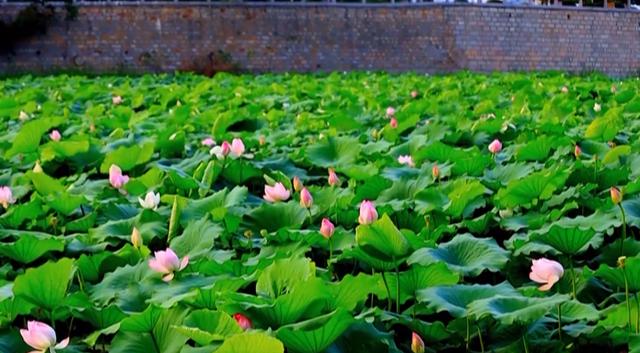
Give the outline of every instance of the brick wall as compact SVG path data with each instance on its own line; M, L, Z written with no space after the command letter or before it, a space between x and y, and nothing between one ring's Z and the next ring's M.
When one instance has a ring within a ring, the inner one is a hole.
M211 62L220 63L221 51L243 69L257 72L276 71L385 70L398 71L443 72L464 69L482 71L505 70L541 70L554 69L581 72L594 70L617 76L635 74L640 67L640 11L537 7L510 7L460 4L444 5L428 4L410 5L198 4L167 3L163 4L108 4L80 5L78 17L71 22L58 17L45 35L20 43L11 54L0 55L0 73L47 72L58 70L101 72L147 72L201 69ZM17 5L0 5L0 18L10 19L18 10Z

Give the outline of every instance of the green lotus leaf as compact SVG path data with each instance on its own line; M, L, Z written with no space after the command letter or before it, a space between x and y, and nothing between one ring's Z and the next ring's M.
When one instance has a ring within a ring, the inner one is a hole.
M573 256L584 252L591 247L591 248L596 249L602 244L603 238L601 233L597 233L591 229L569 228L553 225L546 232L540 233L535 233L531 238L535 240L551 246L555 249L564 254Z
M426 288L436 286L452 285L458 283L459 279L459 275L448 268L446 264L440 262L430 264L426 266L414 265L408 270L400 273L400 303L403 304L407 301L415 297L418 292ZM396 291L397 283L395 279L395 274L387 273L387 277L392 299L396 301ZM386 298L386 293L382 292L383 296L378 297Z
M277 330L276 335L285 345L287 349L297 353L318 353L322 352L332 343L351 325L354 320L351 314L347 311L343 309L339 309L331 313L298 323L281 327Z
M510 284L504 282L497 285L480 285L482 284L468 285L463 284L448 286L437 286L416 291L416 301L423 303L439 312L447 312L454 317L463 317L468 315L468 308L470 304L477 300L491 298L497 296L514 296L518 294Z
M299 258L297 259L287 259L277 260L263 270L258 279L256 285L256 292L261 295L270 297L274 299L281 295L286 293L299 283L311 278L315 277L315 264L306 258Z
M498 295L491 298L477 300L469 304L469 315L479 319L488 316L498 321L503 325L523 324L528 325L540 319L551 311L557 309L557 305L567 301L569 296L563 295L556 295L551 297L537 298L531 298L519 296L506 296Z
M42 206L42 202L40 198L34 198L28 202L10 207L0 218L0 224L7 228L18 228L27 220L34 220L46 213Z
M65 122L66 118L61 116L49 117L37 119L24 124L14 138L11 148L5 152L6 157L11 157L20 153L24 153L35 152L39 146L42 135L52 128Z
M369 225L361 225L356 228L356 242L363 251L372 257L385 261L394 261L408 256L411 250L407 239L395 226L387 214L384 214L381 218Z
M600 317L600 312L591 304L586 304L579 302L575 300L571 300L561 304L562 322L589 321L597 321Z
M474 202L480 200L478 199L488 191L479 181L461 178L453 182L448 188L450 190L447 196L449 201L449 202L445 207L446 212L452 216L457 218L462 216L466 216L472 213L474 209L483 205L484 201L480 199L482 203Z
M211 222L205 217L189 224L185 229L181 235L172 239L170 245L171 249L181 256L189 256L190 259L194 260L210 251L213 247L215 239L217 239L223 230L220 226Z
M612 267L602 263L596 272L595 271L596 276L604 280L614 288L625 288L625 278L631 292L640 292L640 257L628 257L624 262L624 268Z
M255 332L248 332L232 336L225 340L223 344L214 352L218 353L284 353L284 347L281 341L263 333Z
M290 201L291 202L265 203L249 212L245 217L248 223L258 230L265 229L268 231L275 231L284 228L289 228L298 229L304 222L308 215L304 208L299 205L298 202Z
M114 337L110 351L118 353L141 353L145 352L158 353L178 353L188 339L173 327L181 324L188 312L184 309L175 308L163 310L153 306L149 306L144 312L135 314L123 320L120 325L120 332Z
M232 317L223 312L201 309L192 312L186 317L182 326L176 326L175 329L179 332L193 340L200 345L206 345L214 341L221 341L230 336L242 333L242 329Z
M0 254L1 254L24 264L29 264L47 253L53 251L64 251L64 241L56 238L48 238L44 239L25 234L19 237L18 240L12 243L0 243Z
M146 143L142 144L137 144L129 147L121 146L114 150L107 153L104 160L100 166L100 173L108 173L110 166L114 164L119 166L123 172L129 171L136 166L145 163L151 159L154 149L154 143Z
M24 274L17 276L14 282L13 291L14 295L25 299L43 309L51 311L62 305L66 296L75 269L74 260L68 258L64 258L54 262L48 262L36 268L30 268Z
M306 155L310 162L318 167L327 168L331 167L336 168L347 167L354 164L361 149L361 146L355 138L343 137L335 138L331 137L306 149Z
M465 234L457 235L450 241L440 245L436 248L425 248L417 250L411 255L407 261L410 264L414 264L427 265L432 263L441 261L445 263L454 271L460 272L466 276L476 276L485 270L496 272L501 270L508 261L508 252L500 247L493 239L487 238L476 238L466 232Z
M602 161L605 164L612 164L616 162L622 157L630 154L631 152L631 146L625 145L620 145L622 146L617 146L612 149L606 153Z
M503 208L512 208L537 202L537 200L542 200L550 198L557 189L563 186L569 175L568 170L554 169L556 170L544 170L533 173L521 179L513 180L507 184L507 187L499 190L496 196L497 203Z
M354 310L357 306L365 301L378 285L378 280L376 277L362 273L359 273L357 276L347 275L338 283L333 285L328 289L332 292L333 304L336 308L343 308L349 310Z

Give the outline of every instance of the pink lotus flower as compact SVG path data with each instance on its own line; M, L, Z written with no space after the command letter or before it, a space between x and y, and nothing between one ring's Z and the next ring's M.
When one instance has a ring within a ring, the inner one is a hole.
M313 202L313 198L307 188L303 188L300 194L300 205L305 208L309 208L312 206Z
M245 147L241 139L239 138L234 138L230 146L230 154L233 158L237 158L241 156L245 151Z
M250 319L246 316L240 313L237 313L233 315L233 317L241 328L246 331L252 328L252 323Z
M611 199L614 204L619 204L622 200L622 194L620 190L619 189L615 187L611 187L610 189L610 193Z
M387 117L391 117L394 116L396 111L394 107L390 106L386 108L386 113Z
M396 118L394 117L392 117L390 121L390 124L391 128L395 128L394 129L398 127L398 122Z
M47 324L37 321L27 321L27 329L21 329L20 333L25 343L36 350L29 353L44 353L48 350L55 353L55 349L63 349L67 347L69 343L69 338L64 339L59 343L57 343L57 337L54 329Z
M214 155L220 160L226 158L226 156L230 154L231 150L231 143L230 145L228 141L223 141L222 145L212 147L209 154Z
M174 273L182 270L188 265L189 259L186 255L181 261L172 249L168 248L164 251L156 251L154 254L155 257L149 260L149 267L153 270L162 274L163 274L162 280L166 282L171 281L174 277Z
M413 353L424 353L425 351L425 346L424 342L420 336L420 335L413 331L412 336L411 345L411 349Z
M579 159L582 153L582 152L581 148L577 145L575 145L574 152L574 157L575 155L576 159Z
M360 205L359 216L358 220L361 225L366 225L372 223L378 219L378 215L377 211L373 202L364 199Z
M415 164L411 156L409 155L400 155L397 160L400 164L405 165L412 167L415 167Z
M60 141L61 137L62 137L60 132L58 130L54 130L50 133L49 137L50 135L51 140L56 141Z
M146 195L144 199L143 199L139 197L138 199L141 206L146 209L151 209L156 210L159 204L160 200L160 194L158 193L154 193L153 191L149 191Z
M328 179L328 184L331 186L338 186L340 183L340 181L338 177L333 168L329 168L328 171L329 174Z
M298 176L294 176L292 184L295 191L298 192L304 187L303 184Z
M327 218L323 218L321 223L320 232L324 238L328 239L332 237L335 230L335 227L331 221Z
M13 204L16 200L13 197L11 188L7 186L1 186L0 189L0 203L6 210L9 206L9 204Z
M110 167L109 172L109 181L112 186L117 189L121 189L129 180L129 178L127 175L123 175L120 167L114 164L113 163Z
M532 261L531 271L529 278L533 281L544 285L539 287L539 290L543 291L547 291L563 276L564 270L561 264L555 261L546 259L545 257L540 259Z
M488 149L492 154L496 154L500 152L502 149L502 143L497 139L495 139L489 144Z
M432 167L432 176L434 180L435 180L439 179L440 173L440 172L439 168L437 164L434 164Z
M273 186L265 185L264 191L265 193L263 197L266 201L271 202L285 201L289 198L290 192L286 189L282 183L278 182Z
M418 96L418 92L416 90L412 90L410 94L412 98L417 98Z
M207 137L201 141L201 143L203 146L210 147L214 145L215 143L215 142L211 137Z
M118 105L122 103L123 101L122 97L120 96L113 96L112 99L112 104L114 105Z

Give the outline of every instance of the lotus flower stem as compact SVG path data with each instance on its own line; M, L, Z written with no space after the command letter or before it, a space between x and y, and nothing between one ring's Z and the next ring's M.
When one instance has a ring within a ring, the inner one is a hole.
M389 288L385 275L384 271L381 271L381 273L383 281L387 294L387 310L390 311L391 311L392 306L390 289Z
M571 273L572 293L572 295L573 299L577 299L576 283L575 272L574 268L573 261L572 257L570 255L569 260L570 267Z
M307 211L309 220L309 224L311 225L313 221L312 219L312 215L311 210L310 208L307 208Z
M626 217L624 209L621 203L618 203L618 207L620 208L622 219L623 226L622 233L622 239L620 249L620 256L624 256L624 243L626 239L627 232L626 221Z
M562 303L561 303L559 304L558 305L558 335L561 345L563 344L562 331L562 312L561 307Z
M638 294L637 291L634 295L635 300L637 309L636 312L635 329L635 333L638 334L640 333L640 303L638 298Z
M470 333L470 320L468 316L466 316L466 330L465 347L467 352L469 351Z
M628 279L625 268L623 268L622 267L625 286L625 294L626 304L628 315L628 330L630 334L631 332L631 325L632 319L630 303L629 298L629 290Z
M477 324L476 326L478 334L479 344L480 344L481 352L483 353L485 352L483 340L481 331L479 326Z
M522 339L524 348L524 352L526 353L530 353L529 352L526 336L526 332L524 335L523 333Z
M332 267L333 265L332 261L333 257L333 238L329 238L329 257L327 260L327 265L331 280L332 278L333 280L333 271Z
M396 276L396 313L400 314L400 278L399 267L398 264L395 268Z

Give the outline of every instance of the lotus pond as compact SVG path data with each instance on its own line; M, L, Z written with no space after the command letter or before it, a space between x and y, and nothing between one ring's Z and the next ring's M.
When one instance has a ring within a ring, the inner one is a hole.
M600 76L573 77L560 74L459 74L439 76L350 73L325 75L218 75L212 78L184 74L134 77L30 76L0 80L0 116L4 125L0 149L0 352L225 353L547 352L640 351L640 240L640 142L640 82L634 79L616 81Z

